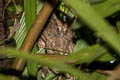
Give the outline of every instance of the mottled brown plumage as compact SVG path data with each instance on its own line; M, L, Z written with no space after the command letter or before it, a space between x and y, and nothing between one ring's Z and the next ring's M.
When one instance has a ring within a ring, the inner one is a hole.
M43 32L42 32L38 41L38 48L41 49L39 48L44 48L46 49L46 53L49 54L61 54L68 55L68 53L72 53L74 45L72 40L73 36L73 34L68 25L68 23L64 23L59 20L56 16L57 15L53 14L52 15L49 19L43 30ZM42 76L45 80L45 77L48 76L46 75L52 71L47 67L42 67L43 72ZM62 76L61 76L60 72L54 69L53 72L54 73L59 75L59 76L58 80L62 80ZM67 73L66 79L69 80L73 80L73 77L68 74Z
M46 52L49 53L56 53L63 54L64 52L69 53L71 53L73 49L73 41L72 43L73 34L69 27L68 28L68 24L67 23L63 23L58 19L57 18L55 14L53 14L46 25L45 28L41 34L41 37L39 38L38 47L41 48L46 48Z

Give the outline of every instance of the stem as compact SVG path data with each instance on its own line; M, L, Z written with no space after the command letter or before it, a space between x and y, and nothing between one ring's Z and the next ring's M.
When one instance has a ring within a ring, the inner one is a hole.
M55 0L50 2L46 1L43 7L39 13L36 20L35 21L28 33L25 39L21 48L21 50L26 52L30 52L33 46L39 35L39 34L41 31L48 18L55 7L57 2L59 1L57 0ZM20 71L22 71L24 67L25 63L26 62L22 59L16 59L13 64L12 67L14 69Z

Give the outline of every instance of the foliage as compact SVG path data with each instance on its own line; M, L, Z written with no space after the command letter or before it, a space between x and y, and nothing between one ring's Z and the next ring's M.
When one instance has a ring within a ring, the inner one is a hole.
M33 46L33 49L30 55L29 55L24 52L18 50L21 46L25 38L25 37L34 21L36 18L37 13L39 12L43 4L43 1L35 0L24 0L24 11L20 21L20 27L18 31L16 31L14 38L16 42L16 48L18 49L9 48L5 48L0 50L0 53L4 53L10 56L19 57L17 58L22 58L28 62L27 68L27 72L29 76L35 76L37 66L40 65L45 65L51 68L52 69L56 69L65 74L65 73L69 73L77 77L76 78L75 80L106 80L107 76L97 73L95 69L89 69L94 72L84 72L85 68L78 70L76 68L77 65L84 65L88 67L92 64L95 66L94 62L96 61L99 63L108 63L111 65L115 65L113 64L110 63L112 61L116 62L119 60L120 52L120 40L119 36L120 28L120 22L119 15L120 5L119 0L64 0L57 8L59 9L66 14L76 18L72 25L71 24L71 29L73 29L74 33L74 40L75 46L72 54L71 54L67 56L63 56L62 60L59 59L60 54L55 57L57 58L52 58L48 55L41 54L38 56L36 55L37 51L36 45ZM51 72L47 75L46 80L53 80L57 78L57 77L58 76ZM42 74L42 70L40 70L39 69L37 78L38 80L42 80L41 76ZM13 5L12 7L8 7L8 11L13 11L16 15L16 11ZM0 75L0 79L4 80L6 76L2 75ZM60 16L64 21L64 16L60 12ZM22 11L21 6L18 11ZM113 22L115 23L111 23L110 20Z

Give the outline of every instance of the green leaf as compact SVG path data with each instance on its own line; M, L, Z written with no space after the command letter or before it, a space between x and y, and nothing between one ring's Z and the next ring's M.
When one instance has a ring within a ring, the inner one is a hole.
M107 0L85 0L85 2L93 4L103 2Z
M52 59L48 58L50 57L38 56L34 55L30 55L27 53L25 53L21 51L15 49L5 48L3 49L1 49L0 52L1 54L1 52L4 53L14 56L19 57L17 58L22 58L26 60L30 60L36 63L38 63L42 65L45 65L53 69L53 68L63 72L66 72L77 76L82 79L84 78L86 80L96 80L93 78L87 78L90 76L88 75L82 71L78 71L78 70L74 68L69 65L64 64L63 61L58 60L58 62L56 59L56 61Z
M29 0L26 1L27 0L25 0L25 4L24 2L25 6L23 7L25 7L25 11L22 16L20 22L20 27L18 31L16 31L16 33L14 37L14 38L16 42L16 48L18 48L18 50L21 46L25 38L27 33L29 30L29 29L31 26L36 16L36 7L35 6L37 5L37 15L38 13L42 7L43 4L44 3L37 0L37 2L36 4L36 0L31 0L33 1ZM28 62L26 70L27 68L28 70L27 69L28 73L28 74L33 75L35 75L37 64L32 65L34 64L32 62ZM34 52L35 48L34 46L33 51L34 53L38 53L36 52L35 50ZM29 8L27 7L33 7L31 8L27 9ZM25 15L26 12L27 15ZM26 2L28 1L29 3ZM27 74L26 71L25 73ZM31 5L30 3L31 1Z
M27 70L29 75L35 76L37 73L38 64L32 61L27 61ZM32 50L32 55L36 55L37 51L37 48L35 44L34 47Z
M90 45L86 44L88 43L81 39L79 40L78 40L73 50L73 53L77 52L79 50L84 49L82 48L86 48Z
M16 42L16 48L18 48L18 50L21 46L23 42L28 31L28 28L24 25L26 24L25 21L25 12L24 12L21 18L20 23L20 27L18 31L16 31L16 33L14 37L14 38ZM38 13L42 7L43 3L44 2L41 2L37 1L37 15ZM30 25L29 27L31 27ZM27 16L26 15L26 17L27 17Z
M97 59L99 57L100 57L107 52L107 50L101 46L99 45L95 45L93 46L89 46L91 47L81 49L76 52L74 52L69 56L71 59L72 61L72 59L78 61L74 64L86 63L90 63L89 64L93 61Z
M24 4L25 14L25 23L27 24L25 24L27 28L28 31L29 29L33 23L36 17L36 0L24 0Z
M36 0L24 0L25 16L25 21L27 29L27 31L30 29L36 17ZM34 64L32 61L28 61L27 64L27 70L29 75L35 76L37 71L36 72L37 68L37 63L34 62ZM37 54L37 50L36 45L35 45L32 51L34 54L33 54L34 56L36 52Z
M112 60L116 61L118 60L114 57L113 56L112 54L108 52L105 48L99 45L97 45L91 46L87 44L88 43L83 40L81 39L77 41L77 43L74 48L73 52L74 53L70 55L71 57L71 55L76 56L76 59L80 58L79 59L79 61L75 64L80 63L83 61L83 63L85 59L86 60L85 63L90 63L95 60L102 62L108 62ZM83 56L87 53L89 53L88 56Z
M106 80L107 78L107 76L101 74L96 72L93 72L91 76L92 77L96 78L96 80Z
M120 36L120 20L116 22L117 29Z
M54 72L50 72L45 79L46 80L52 80L55 76L56 75L52 73Z
M0 74L0 80L13 80L13 77L11 76ZM20 79L16 77L14 80L20 80Z
M120 1L118 0L105 0L105 1L95 5L93 5L93 9L94 7L95 9L102 17L106 17L110 16L115 13L119 11L120 11Z
M41 75L42 75L42 70L40 70L38 71L37 80L43 80L43 79Z
M75 0L65 0L65 3L72 7L77 13L79 18L83 20L88 26L90 28L94 31L99 33L102 38L120 55L120 40L118 35L117 34L103 18L95 11L94 10L90 5L86 4L83 2L79 0L73 1Z

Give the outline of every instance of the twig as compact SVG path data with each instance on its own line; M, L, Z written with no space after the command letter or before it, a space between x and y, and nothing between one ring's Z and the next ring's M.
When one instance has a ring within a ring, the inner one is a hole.
M11 2L11 0L8 0L8 1L5 6L3 10L3 18L4 20L5 12L5 11L8 6Z

